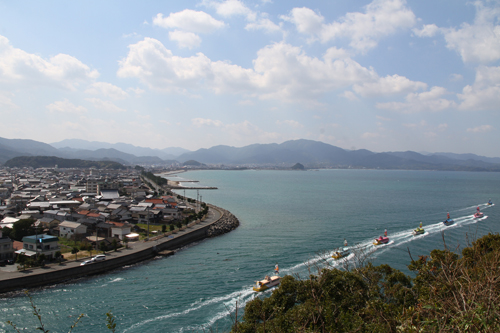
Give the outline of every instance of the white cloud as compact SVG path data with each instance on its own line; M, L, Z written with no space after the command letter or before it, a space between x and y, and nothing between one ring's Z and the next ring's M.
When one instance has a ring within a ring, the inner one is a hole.
M285 125L289 126L293 128L303 128L304 126L300 123L297 121L293 120L289 120L279 121L279 119L276 123L279 125Z
M237 0L227 0L222 2L214 1L209 1L208 5L215 8L217 13L218 14L224 17L229 17L235 15L241 15L245 16L252 15L253 12L241 1Z
M282 19L294 23L299 32L308 35L312 38L317 38L323 43L329 42L339 38L347 37L351 40L350 46L357 51L364 52L376 46L379 40L386 36L395 34L405 29L411 28L416 22L416 18L413 12L405 6L406 0L375 0L366 6L364 13L358 12L348 13L338 21L330 23L324 23L324 17L308 8L295 8L290 12L289 16L282 16Z
M111 102L102 100L97 98L86 98L86 100L93 104L94 107L100 110L113 113L121 112L125 112L126 110L121 108L117 106Z
M420 29L414 28L412 31L419 37L432 37L436 35L440 30L435 24L427 24L429 25L425 25Z
M54 86L74 90L79 83L90 81L97 78L99 74L96 70L92 70L87 66L74 57L64 54L59 54L54 56L47 60L37 55L31 54L11 46L7 38L0 36L0 83L5 83L11 86L17 84L26 84L34 86Z
M500 67L493 67L481 66L476 69L476 77L473 85L468 85L463 88L462 94L458 94L458 98L463 101L459 104L459 109L472 111L477 110L496 110L500 104Z
M7 109L14 109L19 107L13 102L11 98L13 95L13 94L5 92L0 92L0 104L3 108L4 110Z
M405 77L395 74L395 75L383 77L374 82L370 82L359 84L355 84L352 89L358 94L364 97L371 97L387 95L406 93L419 90L423 90L427 88L427 84L423 83L424 82L412 81Z
M281 31L281 27L277 25L273 22L270 20L266 18L261 18L254 22L248 23L245 27L246 30L264 30L265 32L272 33Z
M381 135L380 133L372 132L366 132L362 134L361 138L366 139L372 139L381 137Z
M215 19L207 13L201 11L197 11L186 9L176 13L171 13L166 19L161 12L153 19L153 24L165 28L176 28L185 31L197 33L211 33L225 26L224 22Z
M223 126L223 123L221 121L217 120L208 119L200 118L193 118L192 121L193 125L199 128L199 127L208 126L213 126L218 127Z
M450 77L450 81L455 82L461 81L463 80L463 76L460 74L451 74Z
M489 63L500 59L500 25L496 24L500 19L500 8L495 8L485 7L481 1L477 1L473 3L476 7L476 16L473 24L463 23L459 29L451 28L443 29L443 31L448 48L454 50L460 54L464 62L468 62Z
M346 91L338 95L352 101L356 101L360 99L351 91Z
M176 30L174 31L170 31L169 34L169 39L177 42L180 48L187 48L191 49L194 48L199 47L201 43L201 39L197 34L190 32Z
M481 125L483 126L478 126L473 128L469 128L468 127L467 132L474 133L484 133L489 132L493 130L493 127L490 125Z
M438 126L438 130L441 131L446 131L448 128L448 124L444 123L445 124L439 124Z
M50 113L62 113L81 114L87 112L86 108L82 106L76 106L70 102L66 99L64 100L55 102L46 106Z
M289 102L299 100L315 101L325 93L365 81L372 81L377 77L375 71L363 67L350 58L337 59L332 57L328 52L323 59L307 56L301 49L282 42L264 47L257 52L257 57L253 62L254 68L248 69L222 61L212 61L202 53L198 53L194 56L185 58L175 56L157 40L150 38L146 38L142 41L129 46L130 50L126 58L120 61L120 67L117 73L119 77L136 77L153 89L186 93L187 89L210 89L219 94L224 93L241 93L253 95L263 99L273 98Z
M128 97L128 95L125 91L118 87L112 84L105 82L95 82L97 83L93 83L90 87L85 90L85 93L96 95L102 95L109 98L116 99L123 99Z
M441 97L448 93L445 88L439 87L432 87L430 91L419 93L410 93L405 98L406 102L397 102L377 103L376 107L380 109L386 109L405 113L424 112L428 111L435 112L444 110L449 108L456 107L456 102Z

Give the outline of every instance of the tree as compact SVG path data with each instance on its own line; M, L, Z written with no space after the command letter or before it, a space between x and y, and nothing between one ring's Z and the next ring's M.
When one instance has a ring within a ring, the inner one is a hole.
M174 224L170 224L170 229L169 227L170 231L174 231L175 229L175 225Z
M167 228L167 227L164 223L162 226L162 232L165 233Z
M76 247L73 247L71 251L72 254L75 254L75 260L77 260L77 254L80 250Z
M62 256L61 251L56 251L54 255L55 256L55 260L56 258L59 262L60 264L61 262Z
M46 258L46 255L43 253L42 253L38 255L37 261L40 266L44 267Z
M115 252L116 252L118 247L118 243L115 237L112 242L112 246Z
M34 225L35 221L34 219L30 218L28 219L22 219L14 223L13 226L12 230L10 235L14 240L21 241L23 237L33 235L36 233Z
M104 241L102 241L99 245L100 250L101 250L104 254L107 249L107 247Z
M25 270L25 268L27 261L28 258L27 257L24 253L20 253L17 257L16 262L22 266L22 270Z
M125 236L123 240L123 241L125 244L125 248L128 249L128 246L129 238Z

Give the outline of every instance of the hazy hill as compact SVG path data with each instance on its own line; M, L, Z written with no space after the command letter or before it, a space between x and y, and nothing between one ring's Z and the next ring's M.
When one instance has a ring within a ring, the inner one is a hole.
M56 165L60 168L88 168L93 167L101 169L124 169L125 167L119 163L111 161L92 161L77 159L66 159L53 156L20 156L9 160L4 165L8 167L22 167L45 168L54 168Z
M70 148L77 150L84 150L93 151L101 149L114 149L137 157L144 156L155 156L165 160L171 160L184 153L189 152L189 150L176 147L161 149L155 149L144 147L140 147L124 143L120 143L112 144L103 142L82 140L80 139L67 139L59 142L51 143L52 146L59 149Z
M4 163L11 158L18 156L60 156L60 152L56 149L50 145L40 142L34 140L20 139L8 139L0 137L0 163Z

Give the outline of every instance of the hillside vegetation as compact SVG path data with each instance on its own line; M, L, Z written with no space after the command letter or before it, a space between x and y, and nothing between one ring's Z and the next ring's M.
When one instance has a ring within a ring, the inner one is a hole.
M416 260L412 260L408 268L416 274L413 278L387 265L374 266L369 264L346 270L332 269L323 269L305 281L289 276L283 278L280 286L267 299L256 298L247 304L241 322L235 323L231 332L500 332L500 234L490 234L479 239L463 250L461 256L449 250L433 250L429 257L421 256Z
M5 162L5 166L10 167L22 167L45 168L54 168L56 165L60 168L89 168L94 167L100 169L126 169L123 165L119 163L111 161L92 161L77 159L66 159L53 156L18 156L20 157L15 157Z

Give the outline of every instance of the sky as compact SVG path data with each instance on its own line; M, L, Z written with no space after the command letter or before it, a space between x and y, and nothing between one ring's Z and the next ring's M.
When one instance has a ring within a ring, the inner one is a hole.
M471 153L500 158L500 1L424 0L307 0L236 0L130 1L126 0L88 1L16 1L0 0L0 137L35 140L50 143L70 138L113 143L122 142L150 148L180 147L191 150L221 145L240 147L257 143L281 143L288 140L305 139L320 141L346 149L367 149L375 152L401 151Z

